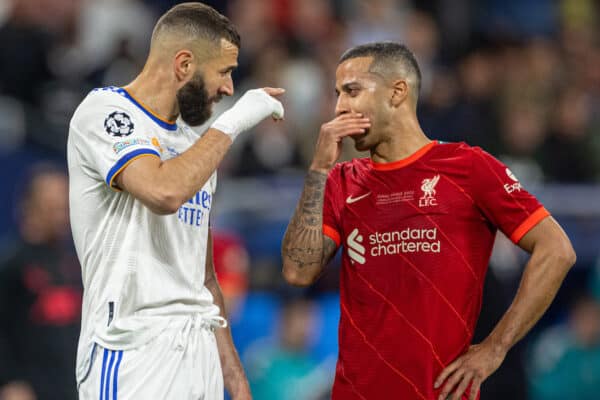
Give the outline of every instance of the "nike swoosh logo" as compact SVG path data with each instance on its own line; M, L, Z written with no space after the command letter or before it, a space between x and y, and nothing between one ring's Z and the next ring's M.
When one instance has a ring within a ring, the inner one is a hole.
M371 192L369 192L365 194L354 198L351 197L353 196L348 196L346 200L347 205L348 204L351 204L365 198L371 194Z

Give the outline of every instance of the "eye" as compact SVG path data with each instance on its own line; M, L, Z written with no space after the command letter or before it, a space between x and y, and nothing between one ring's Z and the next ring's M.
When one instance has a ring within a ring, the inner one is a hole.
M359 94L360 90L357 88L350 88L348 91L348 92L351 97L355 97Z
M223 77L227 77L231 75L233 71L234 68L230 68L232 67L219 71L220 76Z

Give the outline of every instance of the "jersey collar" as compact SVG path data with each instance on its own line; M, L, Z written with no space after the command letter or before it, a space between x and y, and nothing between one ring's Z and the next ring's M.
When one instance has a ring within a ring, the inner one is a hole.
M421 148L411 155L403 159L387 163L378 163L369 158L369 160L373 168L374 169L380 171L386 171L398 169L402 168L416 161L426 154L433 147L438 144L438 140L434 140Z
M156 123L163 128L170 131L177 131L177 125L175 121L169 121L162 118L157 115L146 106L138 100L131 95L126 89L122 88L118 88L117 92L126 98L140 109L149 117Z

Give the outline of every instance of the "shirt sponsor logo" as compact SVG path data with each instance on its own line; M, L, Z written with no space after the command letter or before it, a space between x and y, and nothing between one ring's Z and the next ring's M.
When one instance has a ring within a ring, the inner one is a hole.
M435 206L438 205L437 200L435 196L436 192L435 188L439 181L441 175L436 175L432 178L427 178L422 181L421 188L423 192L423 196L419 200L419 207Z
M179 208L178 213L178 219L183 223L187 225L198 227L202 226L204 222L208 220L212 201L212 195L203 189L195 194L196 195Z
M359 234L358 228L355 228L350 234L347 239L347 244L348 254L351 260L360 264L365 264L366 260L364 256L366 251L365 247L362 244L363 240L363 236Z
M384 233L376 232L369 236L369 244L371 245L370 254L375 257L385 255L390 255L402 253L440 253L441 249L441 243L437 236L437 228L426 229L418 228L406 228L400 231L382 232Z
M118 111L115 111L107 116L104 122L105 131L110 135L116 137L122 137L131 135L134 131L135 126L130 116L126 113Z
M121 153L124 150L130 147L138 145L145 146L150 145L150 141L144 138L131 138L133 139L129 139L117 142L118 143L113 144L113 151L117 154Z
M367 197L372 193L370 192L368 192L364 194L356 197L348 196L346 200L347 205L348 204L351 204L363 199Z
M348 236L346 241L348 254L351 260L360 264L365 264L366 260L365 255L376 257L390 255L412 253L441 253L441 242L438 238L437 233L437 228L426 229L409 227L399 231L377 232L373 233L368 236L368 249L364 243L364 238L356 227Z
M516 191L520 192L522 188L521 184L520 183L512 171L508 168L507 167L505 171L507 175L514 183L507 183L503 186L505 190L508 194L510 194Z

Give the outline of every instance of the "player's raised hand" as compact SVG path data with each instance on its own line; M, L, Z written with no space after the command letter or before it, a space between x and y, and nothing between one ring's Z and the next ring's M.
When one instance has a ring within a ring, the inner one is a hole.
M279 96L286 91L281 88L266 88L249 90L228 110L219 116L212 125L211 128L216 129L230 136L233 141L240 133L252 128L264 119L270 116L276 120L284 118L284 109L282 103L273 96Z
M469 400L476 400L482 382L498 369L505 357L506 352L499 352L490 344L483 342L480 344L471 346L467 352L458 358L444 369L435 381L434 388L438 389L445 381L443 388L437 400L460 400L462 395L470 384Z
M342 139L348 136L364 134L370 127L370 120L357 113L345 113L322 125L320 131L311 165L311 169L327 172L331 169L340 156L342 147Z

